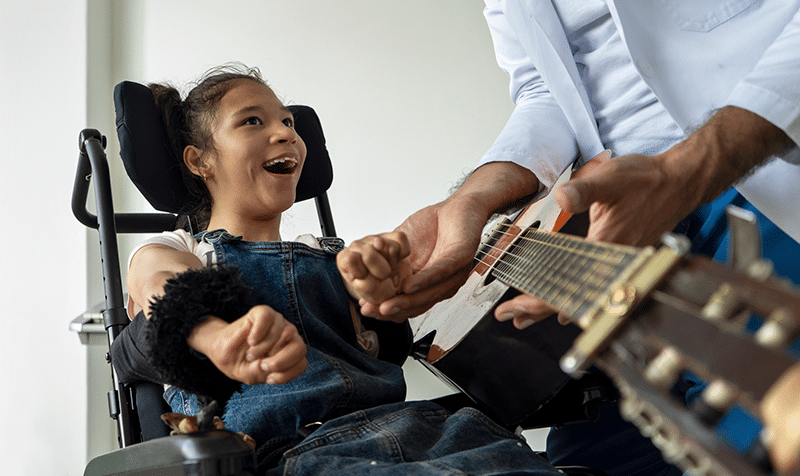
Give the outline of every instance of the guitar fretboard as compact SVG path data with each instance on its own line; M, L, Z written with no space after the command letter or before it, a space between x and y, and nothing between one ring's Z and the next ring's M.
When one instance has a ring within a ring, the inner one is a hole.
M499 259L492 272L493 276L505 284L525 293L533 295L570 316L579 316L597 302L600 297L608 293L616 278L636 259L640 250L633 247L604 243L588 242L581 238L565 234L544 232L537 229L527 229Z

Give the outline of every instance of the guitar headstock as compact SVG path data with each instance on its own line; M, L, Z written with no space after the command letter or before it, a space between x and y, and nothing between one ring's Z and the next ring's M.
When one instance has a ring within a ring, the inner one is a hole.
M599 353L595 362L614 380L620 390L622 414L636 424L662 451L666 459L693 475L765 475L771 473L768 456L761 435L762 424L759 415L759 404L768 390L798 359L790 348L800 333L800 294L786 282L776 278L767 278L756 270L749 275L701 257L678 259L636 310L626 316L610 344ZM705 389L688 404L677 388L688 372L706 382Z

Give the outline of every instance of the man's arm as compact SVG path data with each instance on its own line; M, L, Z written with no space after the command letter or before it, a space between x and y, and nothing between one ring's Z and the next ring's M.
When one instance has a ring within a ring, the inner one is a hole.
M656 244L663 233L671 230L695 208L711 201L737 181L773 156L785 152L795 143L779 128L759 116L741 108L730 106L720 110L704 125L688 138L661 154L654 156L629 155L598 163L588 162L582 174L555 191L556 200L563 209L574 214L589 210L591 223L587 238L591 240L614 242L642 246Z

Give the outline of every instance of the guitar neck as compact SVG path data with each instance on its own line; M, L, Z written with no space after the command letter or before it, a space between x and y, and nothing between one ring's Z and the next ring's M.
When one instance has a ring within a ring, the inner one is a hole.
M613 290L623 276L627 275L653 250L613 244L590 242L576 236L531 228L521 233L517 239L497 261L492 272L492 276L507 285L538 298L570 316L579 316L587 312L603 297ZM499 228L496 232L502 234L508 232L508 226Z

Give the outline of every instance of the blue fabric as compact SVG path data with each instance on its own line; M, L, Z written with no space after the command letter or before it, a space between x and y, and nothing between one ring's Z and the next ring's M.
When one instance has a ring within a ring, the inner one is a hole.
M530 450L526 443L497 425L477 410L465 408L452 415L431 402L405 402L356 412L325 424L295 448L287 452L277 468L267 474L272 475L421 475L561 475L542 458Z
M270 305L296 326L308 346L308 370L288 384L246 386L228 402L223 419L228 429L249 434L260 444L272 437L296 435L299 428L318 421L327 422L281 460L287 474L481 474L490 475L515 474L558 475L556 471L530 449L523 439L499 427L477 411L465 410L452 416L439 406L429 402L404 402L406 388L400 366L370 357L357 345L347 294L335 263L335 254L341 248L334 243L323 243L326 249L320 250L295 242L246 242L223 231L203 233L201 238L213 244L219 263L240 267L244 281L253 287L256 302ZM198 411L196 397L171 388L165 395L174 411L192 415Z
M682 472L663 461L658 450L633 425L621 419L615 403L603 408L597 422L572 425L552 430L548 436L547 452L550 462L557 465L566 464L580 464L599 468L614 476L650 476L654 475L677 476ZM692 241L691 253L709 256L720 262L727 262L730 238L725 211L728 205L735 205L755 213L758 219L763 245L763 256L773 262L777 274L800 285L800 245L783 232L740 195L735 189L731 188L714 201L696 210L679 225L675 231L687 235ZM688 402L697 397L706 384L689 372L684 372L681 388L686 389L685 398ZM752 425L752 420L733 415L725 420L724 430L728 434L745 434Z
M760 433L763 428L763 424L749 412L740 406L734 406L717 424L715 428L716 433L727 441L729 445L739 452L745 454L750 450L753 445L759 438Z

